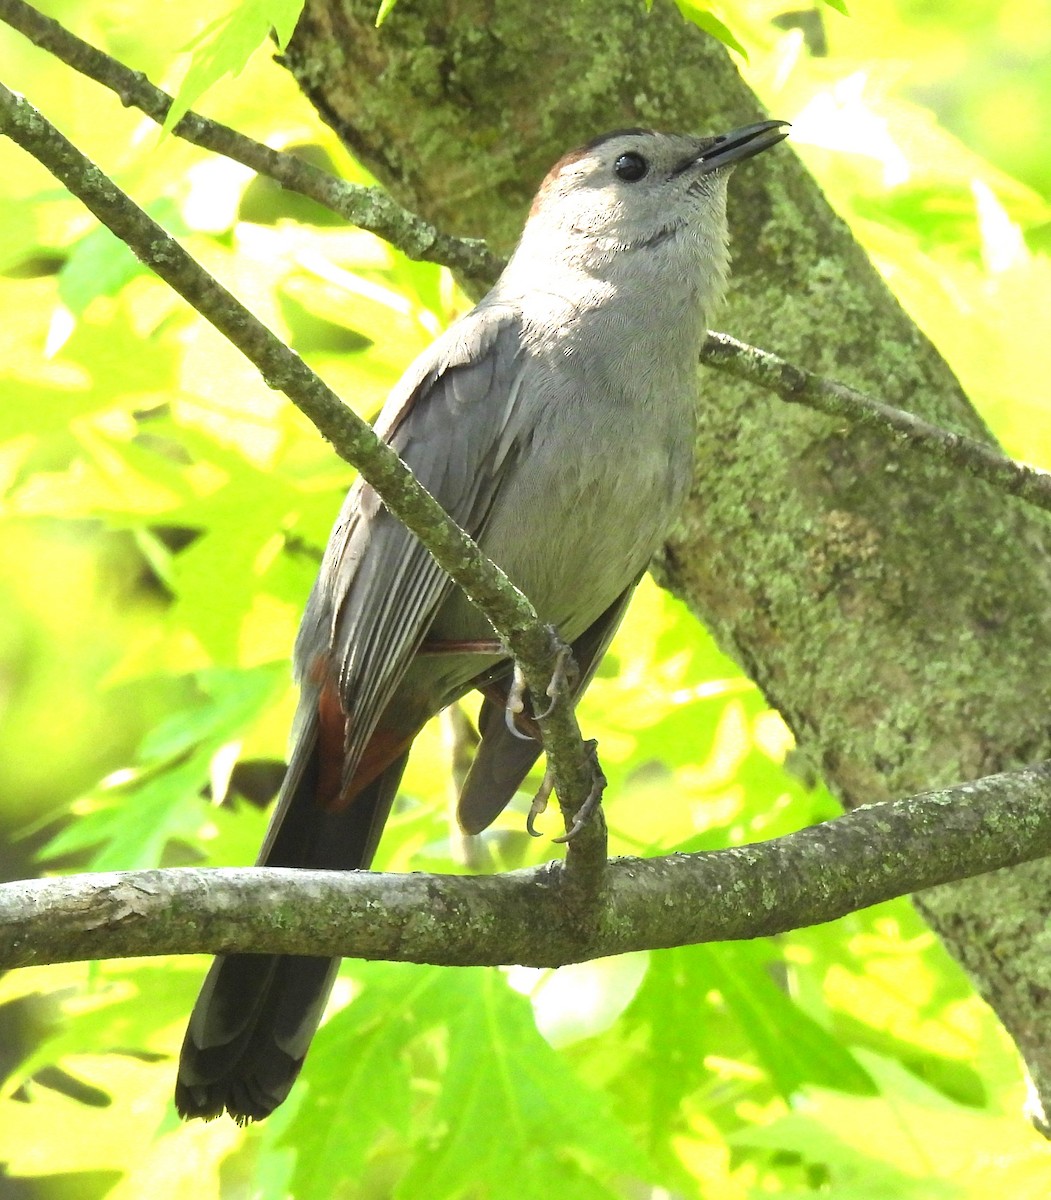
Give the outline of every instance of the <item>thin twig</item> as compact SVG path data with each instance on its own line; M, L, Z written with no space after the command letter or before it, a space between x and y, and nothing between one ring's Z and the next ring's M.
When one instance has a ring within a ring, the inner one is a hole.
M267 384L287 396L379 494L390 511L418 537L439 564L489 620L522 669L533 696L543 695L554 677L564 647L551 627L543 625L530 602L428 493L396 455L301 359L208 273L174 240L26 101L0 84L0 130L38 160L147 265L257 366ZM546 750L569 827L592 788L592 758L582 739L568 688L563 688L548 715L540 722ZM605 859L605 840L589 834L570 845L569 861L586 865L590 880Z
M270 868L204 870L191 868L83 875L0 885L0 968L137 955L232 952L292 953L461 965L517 964L551 966L635 950L766 936L831 920L879 902L988 871L1017 865L1051 854L1051 763L866 808L771 841L717 852L611 861L592 922L563 900L564 863L488 876L327 872Z
M700 361L776 393L782 400L797 404L874 429L918 451L951 464L1036 507L1051 511L1051 473L1006 457L990 445L966 435L945 430L907 412L885 404L843 384L815 374L790 363L776 355L744 343L723 333L709 333Z
M482 240L450 237L397 203L380 188L350 184L290 154L276 151L226 126L190 112L177 123L172 132L187 141L234 160L279 183L282 187L310 198L354 224L388 241L413 259L432 261L453 269L476 295L490 286L503 266ZM0 19L81 74L112 90L126 107L135 107L160 125L164 123L173 99L146 78L84 41L22 0L0 0Z

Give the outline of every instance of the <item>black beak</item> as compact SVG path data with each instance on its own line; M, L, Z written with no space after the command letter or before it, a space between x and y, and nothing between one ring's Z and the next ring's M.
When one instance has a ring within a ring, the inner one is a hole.
M731 165L758 154L788 137L788 121L770 120L739 128L727 134L715 137L709 146L694 161L701 174Z

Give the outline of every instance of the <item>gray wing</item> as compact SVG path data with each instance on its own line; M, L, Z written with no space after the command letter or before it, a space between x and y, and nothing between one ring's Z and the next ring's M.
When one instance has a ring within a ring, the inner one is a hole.
M324 675L337 681L342 710L348 718L343 781L348 780L378 720L425 635L438 606L452 584L415 536L385 510L373 489L359 480L350 490L333 531L301 627L295 650L296 672L303 689L296 735L309 735L316 723L317 699ZM391 396L377 424L377 432L391 444L418 479L465 531L476 537L482 532L495 495L517 459L516 409L523 368L517 313L512 309L482 306L471 311L415 363Z

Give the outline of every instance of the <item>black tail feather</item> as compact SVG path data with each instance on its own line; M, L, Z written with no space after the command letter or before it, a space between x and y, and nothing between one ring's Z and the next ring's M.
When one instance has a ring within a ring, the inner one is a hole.
M300 956L230 955L215 959L193 1010L182 1049L175 1095L176 1107L182 1117L211 1119L226 1111L240 1123L265 1118L286 1098L299 1072L321 1018L340 960ZM276 826L268 836L262 865L341 869L368 868L405 767L406 755L402 755L340 812L326 812L316 806L316 766L309 758L290 785L295 789L291 796L283 797L275 815Z

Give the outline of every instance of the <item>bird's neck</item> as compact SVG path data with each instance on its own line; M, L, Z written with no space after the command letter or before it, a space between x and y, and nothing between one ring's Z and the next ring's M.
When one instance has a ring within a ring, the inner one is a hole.
M724 232L716 229L711 236L688 226L663 239L633 246L606 244L593 238L574 243L572 239L555 254L547 243L524 236L491 295L492 300L513 305L535 323L551 328L596 317L613 325L647 326L659 340L669 336L699 344L724 291L729 262Z

